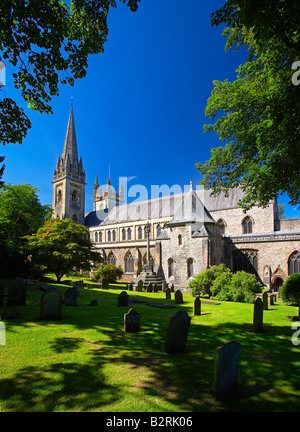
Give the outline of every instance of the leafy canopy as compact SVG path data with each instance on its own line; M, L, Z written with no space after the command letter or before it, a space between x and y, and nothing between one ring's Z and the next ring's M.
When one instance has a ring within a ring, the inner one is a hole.
M225 6L212 15L212 24L217 25L224 23L228 25L223 34L227 39L226 49L239 50L242 46L248 50L248 60L237 69L237 79L232 83L227 80L223 82L214 81L214 88L208 101L205 114L215 122L204 126L205 132L216 132L224 145L211 150L211 159L203 164L197 163L196 167L203 176L201 184L212 190L213 194L218 194L222 191L228 193L231 188L241 187L246 195L239 203L245 211L256 205L267 206L270 199L274 199L281 193L288 193L291 205L299 205L300 197L300 178L299 173L300 155L297 150L300 140L300 113L298 107L300 99L300 85L296 86L292 82L292 64L300 57L300 28L299 9L295 2L274 0L270 2L244 0L230 1L226 2Z
M11 64L14 68L13 76L15 87L20 90L23 98L27 103L29 107L42 113L53 113L50 103L52 96L59 96L59 84L65 84L74 85L74 80L85 77L88 64L88 55L102 53L108 34L107 18L111 7L116 8L117 0L72 0L68 2L59 0L1 0L0 5L0 60ZM32 124L22 108L17 105L15 101L5 95L2 87L2 97L0 101L0 141L4 144L22 142ZM124 3L133 11L137 10L139 0L119 0Z
M69 219L62 220L56 219L55 220L46 222L35 234L26 237L27 241L26 250L32 254L32 264L40 266L44 266L46 271L55 274L58 281L66 274L75 269L90 270L93 264L102 260L100 254L94 250L93 244L89 238L87 229L82 225L75 224Z

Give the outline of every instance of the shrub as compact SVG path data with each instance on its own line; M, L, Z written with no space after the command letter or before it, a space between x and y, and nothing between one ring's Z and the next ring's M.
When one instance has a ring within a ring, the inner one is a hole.
M261 292L263 287L258 283L254 274L250 274L243 271L236 272L232 276L231 283L232 301L248 303L253 303L255 300L255 294Z
M114 265L112 264L102 264L96 271L94 275L91 279L93 280L91 281L97 282L101 281L104 277L108 280L109 284L114 282L122 276L123 272L122 268Z
M281 295L284 301L290 301L299 304L299 310L300 308L300 274L294 274L290 275L288 279L283 283L281 290Z
M211 294L212 296L211 288L215 280L220 274L225 273L230 273L230 270L223 264L217 266L213 266L210 268L205 270L196 276L193 280L189 282L188 287L192 289L193 297L201 294L208 294L210 298Z

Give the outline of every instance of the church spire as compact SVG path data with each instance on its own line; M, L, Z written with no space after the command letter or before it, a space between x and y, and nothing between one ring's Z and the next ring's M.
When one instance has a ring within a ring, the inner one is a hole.
M76 135L74 118L73 109L73 105L72 103L71 108L65 138L63 150L62 155L62 159L64 163L66 163L67 157L68 156L69 156L69 160L71 165L77 164L78 165L79 164L78 155L77 142Z

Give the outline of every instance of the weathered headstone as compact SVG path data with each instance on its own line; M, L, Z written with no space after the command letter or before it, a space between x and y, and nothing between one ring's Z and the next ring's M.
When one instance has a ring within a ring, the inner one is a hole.
M274 305L274 299L275 295L271 294L269 297L269 302L270 306Z
M102 280L102 289L109 289L109 280L107 278L103 277Z
M83 280L79 280L81 281L75 281L73 285L73 288L75 288L77 296L78 297L80 293L80 289L84 289L84 284Z
M240 350L240 343L233 341L227 341L220 346L216 348L215 362L214 367L214 380L213 385L214 393L216 400L224 400L229 399L235 396L237 391L238 377L239 354Z
M174 285L173 283L170 288L171 293L172 292L175 292Z
M156 284L154 284L153 288L153 292L156 293L158 292L158 285Z
M119 294L118 299L118 306L128 306L128 303L129 297L126 291L123 291Z
M133 284L131 283L129 283L127 287L129 291L133 291Z
M65 305L68 306L77 306L77 292L75 287L70 287L72 288L67 289L64 295L65 299Z
M92 306L98 306L98 299L93 299L91 300L89 305Z
M136 290L140 292L143 291L143 280L140 279L138 282Z
M264 310L268 310L268 294L265 290L262 295L263 306Z
M178 304L182 304L183 302L183 297L182 293L179 289L175 291L175 303Z
M40 319L43 320L61 320L62 318L62 299L61 295L57 292L50 290L46 292L41 296L40 305Z
M170 288L167 288L165 291L166 299L168 299L166 300L171 299L171 292Z
M197 296L194 301L194 315L201 315L201 301L199 297Z
M148 287L147 285L147 290L145 291L149 292L153 292L153 287L152 283L149 283Z
M140 313L139 313L134 309L133 308L129 310L128 313L124 314L124 331L128 333L132 333L139 332L140 330Z
M22 306L26 305L27 288L27 284L25 283L24 282L22 278L17 278L11 282L8 287L7 307L8 306Z
M253 329L255 333L261 333L263 330L263 312L264 308L262 300L259 296L255 301L254 305L253 322Z
M190 324L191 319L185 311L180 310L174 314L170 317L167 329L166 335L165 348L165 352L170 354L183 353L186 351L186 346Z
M168 285L165 281L162 286L163 288L163 292L165 292L168 287Z

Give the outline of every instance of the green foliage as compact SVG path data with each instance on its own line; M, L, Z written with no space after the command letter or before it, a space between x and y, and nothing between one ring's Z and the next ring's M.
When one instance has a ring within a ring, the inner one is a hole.
M220 266L213 266L208 269L206 269L195 277L194 279L189 282L188 286L192 291L193 296L209 294L209 298L212 295L211 290L213 283L218 276L223 273L227 273L231 271L223 264L218 265Z
M280 193L286 192L292 205L299 205L300 197L300 181L299 172L300 156L296 149L300 140L300 114L298 108L300 97L300 86L294 85L291 80L293 73L292 64L299 59L300 47L300 31L299 8L287 1L272 0L274 7L269 6L269 2L257 2L255 7L252 0L227 1L225 6L213 14L212 24L226 23L229 27L223 32L227 39L226 49L237 50L245 46L249 54L247 61L237 69L237 78L234 82L224 81L214 81L214 88L206 106L206 116L215 119L214 123L203 126L205 131L218 133L220 141L226 146L213 149L211 153L211 159L203 164L198 163L196 167L203 176L202 185L212 189L214 195L238 186L242 187L245 196L239 203L245 211L256 205L265 206Z
M48 221L35 234L26 237L27 243L24 249L32 254L32 261L34 265L44 266L48 273L54 273L59 281L66 274L75 268L79 268L83 270L90 270L94 262L100 262L102 259L99 253L93 250L93 245L88 236L87 230L84 226L73 223L70 219L60 220L56 219L53 221Z
M288 301L295 302L296 304L300 304L300 274L291 274L288 278L283 284L281 290L281 295L283 299L283 300Z
M52 113L52 109L50 104L52 97L59 95L59 85L66 84L73 86L76 79L85 77L88 64L88 55L102 53L108 34L107 18L111 7L115 8L117 4L116 0L72 0L68 2L57 0L24 1L14 0L9 1L5 0L0 3L0 43L1 61L8 62L13 66L13 76L15 87L21 91L21 95L31 109L44 113ZM0 102L0 135L2 144L15 143L21 143L26 135L31 123L24 111L10 98L4 97ZM137 10L139 0L119 0L124 3L133 11Z
M232 273L223 263L218 266L214 266L197 275L194 280L189 282L189 288L192 288L192 293L194 296L202 294L208 294L218 300L223 301L228 301L248 303L253 303L255 299L255 293L261 292L261 286L257 281L255 275L240 271L236 273Z
M96 271L92 279L94 282L98 282L105 278L107 279L109 283L112 283L116 281L122 276L123 272L122 268L118 266L116 266L112 264L101 264L99 268Z

